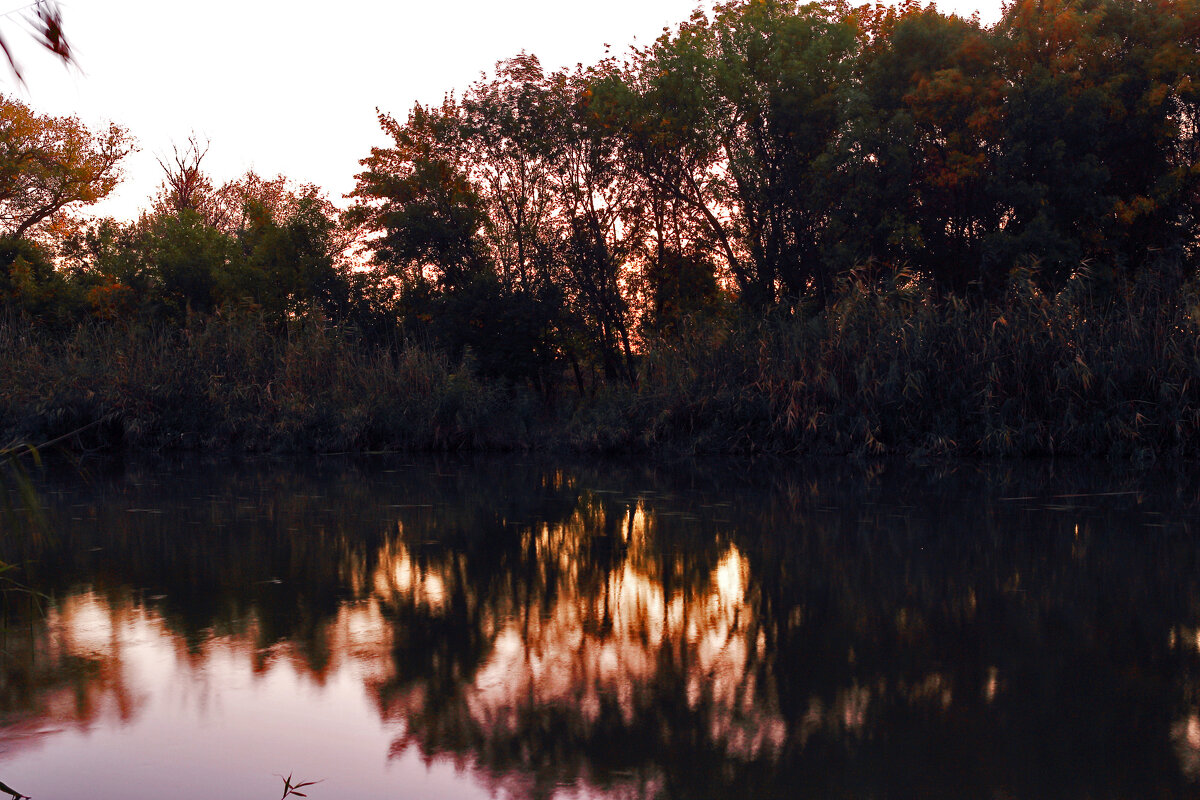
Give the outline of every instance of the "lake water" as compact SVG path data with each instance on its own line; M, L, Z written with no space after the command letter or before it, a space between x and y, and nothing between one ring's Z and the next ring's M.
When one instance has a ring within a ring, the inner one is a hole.
M73 467L41 475L42 525L23 512L1 516L0 556L22 567L6 575L46 595L5 592L0 652L0 781L38 800L276 800L289 773L311 800L395 798L748 798L767 797L1124 798L1196 796L1200 786L1200 474L1120 473L1096 464L862 468L842 464L569 462L513 457L248 463L178 461Z

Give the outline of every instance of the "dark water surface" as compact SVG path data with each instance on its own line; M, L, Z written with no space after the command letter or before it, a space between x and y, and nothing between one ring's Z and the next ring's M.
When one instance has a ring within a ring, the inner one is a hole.
M12 575L50 598L6 592L0 664L0 780L37 800L279 798L283 775L324 782L305 789L311 799L542 797L1144 798L1194 796L1200 779L1200 474L1116 473L1097 465L871 469L835 465L570 463L517 457L484 459L92 465L42 476L43 527L30 527L25 513L1 517L0 558L24 565Z

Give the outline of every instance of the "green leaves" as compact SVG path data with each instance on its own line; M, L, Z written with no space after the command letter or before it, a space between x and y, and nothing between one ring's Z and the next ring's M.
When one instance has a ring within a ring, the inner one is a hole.
M368 242L375 263L408 284L418 283L427 278L453 287L487 266L479 236L485 220L483 201L465 172L466 150L462 138L462 110L449 97L440 109L415 106L404 125L387 115L380 114L381 127L393 138L393 146L373 149L371 155L361 162L365 170L356 176L357 186L351 196L358 202L345 214L345 220L371 236Z

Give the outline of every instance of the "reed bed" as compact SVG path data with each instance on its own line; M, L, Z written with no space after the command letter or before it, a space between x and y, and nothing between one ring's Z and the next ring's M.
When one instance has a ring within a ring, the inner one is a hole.
M340 329L311 321L296 322L282 336L251 314L192 318L181 328L84 324L65 335L48 334L18 320L0 324L0 434L4 441L43 442L78 431L72 444L81 448L180 449L337 452L388 449L411 450L496 449L528 446L531 405L507 387L481 383L468 364L455 365L434 350L415 346L392 349L361 346Z
M1195 285L1170 286L1153 279L1096 298L1085 275L1053 297L1039 290L1028 273L1016 273L1002 301L976 305L954 297L937 299L932 287L902 273L883 287L851 281L827 311L807 318L781 317L735 325L730 334L697 329L654 351L642 385L643 437L650 444L674 442L698 451L990 457L1080 455L1149 461L1164 457L1195 457L1200 451L1200 296Z
M825 310L740 318L735 311L681 322L674 335L649 342L641 355L638 385L603 383L582 398L559 392L553 405L524 388L478 375L469 356L456 362L428 346L369 347L339 328L309 320L295 322L282 334L249 314L195 318L176 329L86 324L66 334L49 334L16 319L0 325L0 441L44 442L80 430L72 440L78 448L199 449L256 451L495 450L539 448L619 452L830 454L866 456L961 457L1097 456L1139 462L1200 456L1200 289L1194 284L1164 286L1151 280L1093 297L1090 280L1076 279L1054 296L1039 290L1029 275L1017 273L1002 300L985 303L938 297L931 286L902 272L886 283L850 280Z

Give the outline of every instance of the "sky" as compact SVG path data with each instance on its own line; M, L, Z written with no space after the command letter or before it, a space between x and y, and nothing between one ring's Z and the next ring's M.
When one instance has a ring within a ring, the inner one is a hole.
M697 0L615 0L586 4L569 0L437 0L429 2L351 0L294 2L255 0L59 0L65 30L78 64L67 68L39 50L23 32L22 11L0 17L0 28L24 72L24 87L8 71L0 71L0 90L25 102L39 113L76 116L95 129L114 121L134 134L139 149L124 161L125 181L91 212L132 220L155 192L163 175L156 159L166 160L194 134L210 146L202 165L218 185L252 169L264 177L284 176L323 187L338 205L353 188L359 160L387 141L377 125L376 107L403 119L415 103L438 103L448 91L460 92L500 60L525 51L537 55L547 70L599 61L610 45L612 55L653 41L663 30L689 18ZM998 18L1000 0L943 0L940 10L965 15L978 11L985 25ZM0 0L0 15L29 0Z

